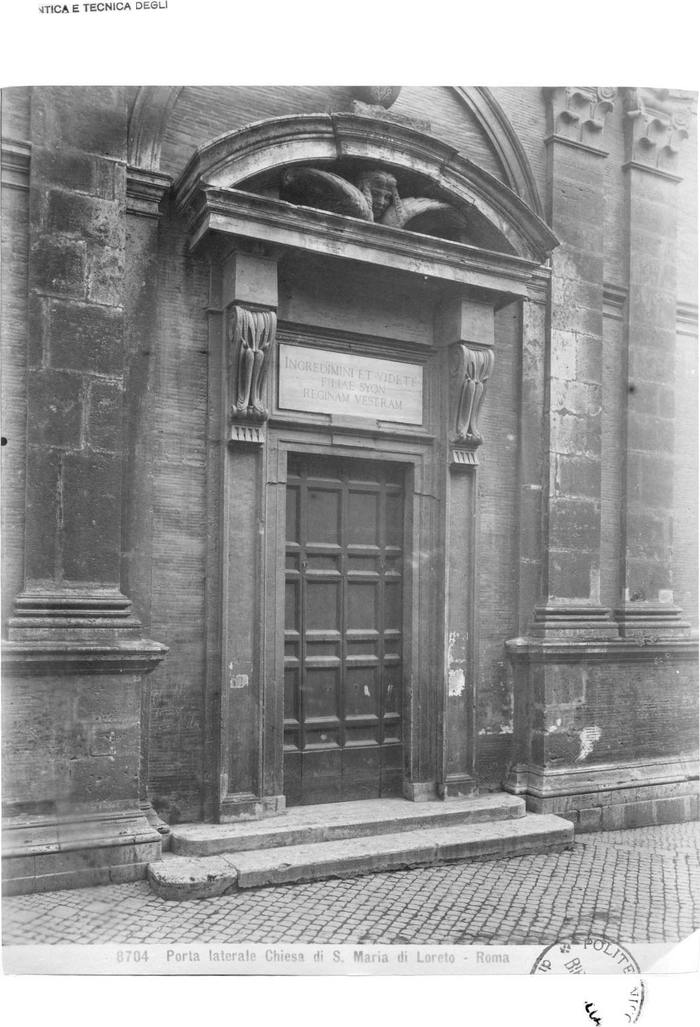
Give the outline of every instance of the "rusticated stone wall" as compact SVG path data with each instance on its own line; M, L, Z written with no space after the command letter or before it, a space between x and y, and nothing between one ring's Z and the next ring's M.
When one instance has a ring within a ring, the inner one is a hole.
M125 240L126 146L126 105L122 90L116 89L39 89L33 90L30 214L29 322L28 355L26 581L119 583L121 498L121 425L124 359L123 340L123 299Z

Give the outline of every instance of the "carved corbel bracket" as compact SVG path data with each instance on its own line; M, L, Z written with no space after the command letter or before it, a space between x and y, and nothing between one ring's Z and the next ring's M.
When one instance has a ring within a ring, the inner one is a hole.
M589 87L562 86L547 89L546 93L551 104L551 135L563 138L599 149L605 124L605 118L613 109L618 89L609 86Z
M269 367L274 354L277 320L277 315L273 310L254 309L234 303L228 309L228 326L230 387L230 419L232 423L231 441L254 442L264 442L264 422L269 418L264 389Z
M672 173L677 169L678 157L683 141L689 137L691 118L689 97L684 94L674 94L671 90L637 87L626 90L625 99L626 160Z
M458 449L465 452L472 451L482 444L483 438L479 429L479 418L486 391L486 384L492 372L494 360L493 352L489 349L473 348L463 343L456 343L451 347L450 362L451 381L450 396L450 441ZM463 459L457 462L465 463Z

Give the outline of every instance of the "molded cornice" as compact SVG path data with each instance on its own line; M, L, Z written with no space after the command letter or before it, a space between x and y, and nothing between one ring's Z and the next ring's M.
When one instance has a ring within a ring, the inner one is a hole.
M31 153L31 144L27 142L3 138L1 146L1 161L2 175L1 179L3 187L19 189L25 191L29 190L29 172Z
M491 91L485 87L455 87L453 91L471 112L479 124L495 151L510 186L532 209L540 217L544 216L543 209L533 174L527 156L507 115Z
M149 218L157 219L162 215L159 208L160 202L172 183L172 177L158 172L148 171L137 167L127 166L127 212L136 215Z
M202 187L195 200L195 210L191 212L190 249L196 249L210 233L256 240L269 247L287 246L380 265L440 280L452 281L502 295L505 303L515 296L527 297L530 286L549 272L537 262L505 253L482 250L471 246L343 216L237 190Z

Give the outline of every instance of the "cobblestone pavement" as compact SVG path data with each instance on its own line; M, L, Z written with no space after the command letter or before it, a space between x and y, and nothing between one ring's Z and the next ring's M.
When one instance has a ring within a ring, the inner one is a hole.
M130 944L220 943L437 944L546 944L562 938L581 940L590 934L610 935L623 942L674 942L700 928L700 822L578 836L573 851L376 874L360 878L262 888L207 900L165 902L153 894L146 882L5 898L3 905L3 940L5 944L111 943Z

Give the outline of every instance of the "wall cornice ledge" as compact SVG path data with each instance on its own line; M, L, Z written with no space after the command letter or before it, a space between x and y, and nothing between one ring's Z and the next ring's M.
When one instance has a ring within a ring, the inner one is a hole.
M670 181L675 183L679 183L683 181L683 177L672 173L661 168L635 160L630 160L622 165L622 170L626 172L633 170L641 171Z
M145 217L159 219L162 213L159 208L161 201L172 184L172 177L156 171L151 171L129 165L127 169L126 183L127 213Z
M153 670L165 657L169 650L166 645L147 639L109 644L93 644L69 641L3 642L2 651L2 661L7 673L18 675L90 673L147 673Z
M603 158L607 158L609 153L596 147L562 135L556 134L552 134L545 137L543 141L546 147L555 143L564 145L580 151L587 152L597 157Z
M24 141L7 138L2 138L1 145L1 182L3 187L16 189L24 191L29 191L29 173L31 157L31 143Z

